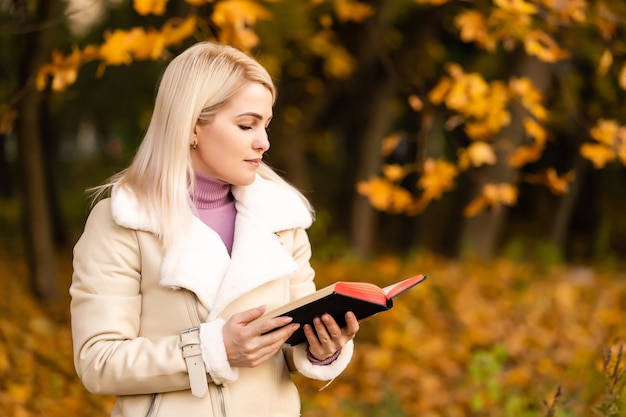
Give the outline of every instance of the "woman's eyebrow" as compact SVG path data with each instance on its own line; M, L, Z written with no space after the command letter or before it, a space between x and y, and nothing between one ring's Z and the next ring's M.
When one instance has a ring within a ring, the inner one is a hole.
M263 119L263 116L257 113L253 112L247 112L240 114L235 118L245 117L247 116L252 117L260 121L264 120ZM269 122L273 119L273 115L272 115L268 118L267 122L269 125Z
M253 112L246 112L236 116L236 117L240 117L249 116L253 117L259 120L262 120L263 118L260 114Z

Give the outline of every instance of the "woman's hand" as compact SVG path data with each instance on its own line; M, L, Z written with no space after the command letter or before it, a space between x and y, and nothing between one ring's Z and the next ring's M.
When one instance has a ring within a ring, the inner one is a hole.
M313 327L308 324L304 326L304 332L307 338L309 345L309 352L315 358L321 361L333 355L340 349L350 340L354 338L359 329L359 324L357 318L351 311L345 314L346 322L346 326L341 329L331 315L325 314L320 317L314 319Z
M289 317L280 317L271 319L258 323L250 324L250 322L261 316L267 307L263 306L235 314L226 322L222 330L223 338L230 367L255 367L272 357L283 345L288 338L299 328L299 324L289 324L293 319Z

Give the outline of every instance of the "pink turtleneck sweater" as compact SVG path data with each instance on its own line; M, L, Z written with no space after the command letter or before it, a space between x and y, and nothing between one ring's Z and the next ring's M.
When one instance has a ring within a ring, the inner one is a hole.
M231 254L233 242L236 211L234 198L230 192L231 185L221 180L195 173L195 187L193 199L199 217L205 224L218 233L225 245L229 254Z

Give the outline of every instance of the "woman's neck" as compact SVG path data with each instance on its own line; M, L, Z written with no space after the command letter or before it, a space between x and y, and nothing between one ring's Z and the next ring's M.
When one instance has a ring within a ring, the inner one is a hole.
M195 173L195 186L193 198L194 203L197 209L207 209L220 207L225 205L232 201L233 197L230 193L230 184L218 179L206 176L199 173Z

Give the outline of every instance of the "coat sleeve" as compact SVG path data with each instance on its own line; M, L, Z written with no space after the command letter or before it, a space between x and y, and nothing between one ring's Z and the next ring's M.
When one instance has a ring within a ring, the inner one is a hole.
M297 346L284 348L284 353L290 370L297 372L309 378L321 380L332 380L342 373L351 361L353 353L353 341L349 341L342 349L341 353L335 361L328 365L317 365L313 364L308 360L306 352L307 344L303 343ZM291 236L279 234L283 243L292 247L292 255L298 266L298 271L291 280L290 285L290 296L292 301L315 291L314 277L315 273L310 264L311 252L311 248L307 233L304 229L295 229ZM292 240L287 241L288 237Z
M179 335L175 334L151 340L140 336L140 319L142 308L142 298L140 290L141 262L137 232L117 226L112 220L110 210L110 200L106 199L96 205L89 216L83 233L74 248L73 257L73 274L70 289L71 301L70 306L75 368L85 387L91 392L106 395L127 395L188 389L191 385L179 345Z

